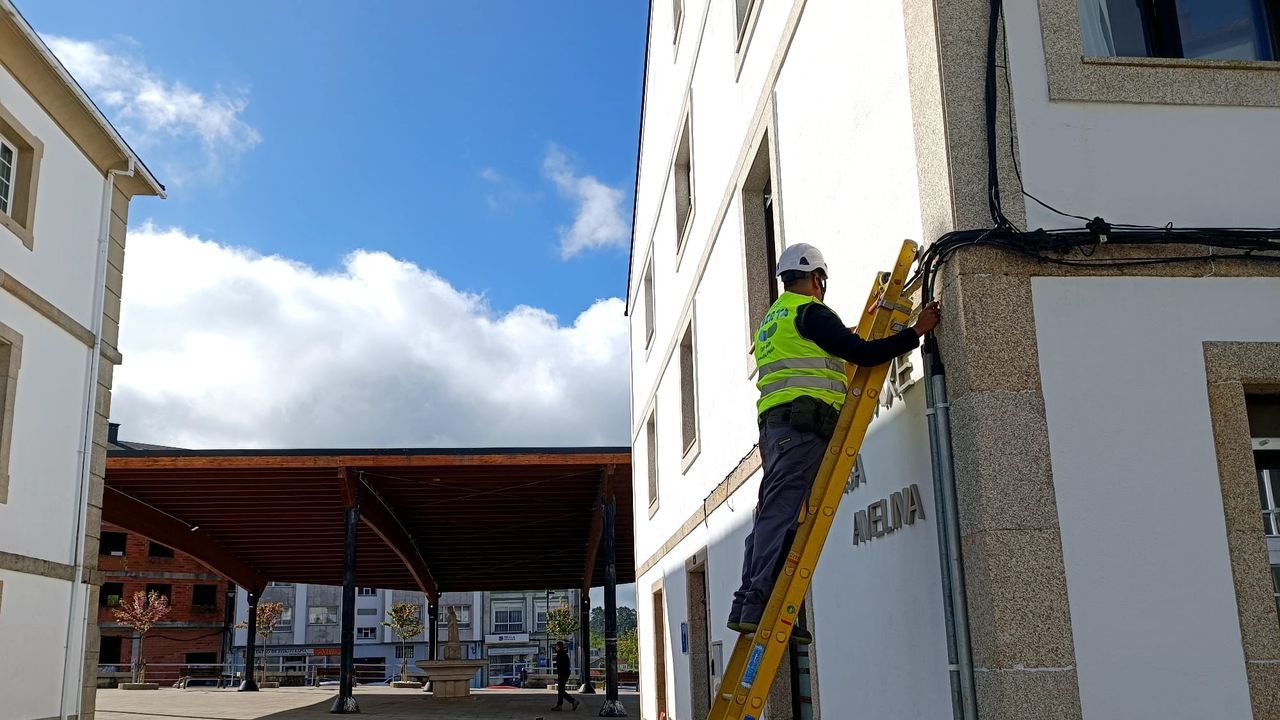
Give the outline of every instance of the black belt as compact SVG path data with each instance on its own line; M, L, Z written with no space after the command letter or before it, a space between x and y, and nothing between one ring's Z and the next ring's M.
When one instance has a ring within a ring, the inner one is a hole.
M791 425L791 414L790 403L784 403L784 404L768 409L758 417L758 425L762 427L765 425Z

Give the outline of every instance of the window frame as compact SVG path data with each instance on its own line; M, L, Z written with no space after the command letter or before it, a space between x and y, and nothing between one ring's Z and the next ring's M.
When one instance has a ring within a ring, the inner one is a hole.
M10 479L9 471L12 433L15 418L16 398L22 356L23 336L8 325L0 322L0 504L7 504Z
M149 596L153 590L167 599L171 607L174 603L173 588L173 583L147 583L143 591Z
M153 559L172 559L176 558L176 552L174 549L156 541L149 541L147 557ZM161 549L157 553L157 548Z
M6 194L0 191L0 213L11 217L14 209L14 201L16 194L16 187L19 174L19 165L21 157L21 151L17 145L11 141L4 133L0 132L0 162L2 162L3 147L9 147L12 157L10 163L9 178L0 177L0 181L6 182L9 186Z
M1264 438L1254 438L1253 443L1254 459L1260 491L1260 503L1265 537L1280 539L1280 495L1274 491L1280 484L1280 439Z
M357 587L357 597L377 597L377 588L371 587Z
M356 640L378 640L378 627L356 627Z
M128 533L117 531L109 531L105 530L101 532L99 539L99 555L111 557L127 557L127 549ZM108 536L113 538L120 537L119 547L119 551L112 550L107 542Z
M1038 0L1041 31L1050 101L1074 102L1251 107L1280 107L1280 61L1218 60L1214 59L1090 56L1084 54L1082 21L1077 0Z
M654 344L656 336L656 307L654 261L653 252L651 247L646 263L641 285L643 310L645 318L644 323L645 336L644 347L647 357Z
M660 501L660 482L658 468L658 437L656 419L656 399L655 407L651 408L645 423L646 441L647 475L649 495L648 501L649 515L651 519L658 509Z
M15 235L27 250L34 249L35 209L40 184L39 179L44 151L44 143L24 126L4 104L0 102L0 135L15 152L14 165L11 181L11 195L8 211L0 211L0 225Z
M339 620L339 610L338 606L328 605L323 606L309 606L307 616L307 626L328 626L337 625ZM313 622L313 612L318 610L323 611L328 611L326 615L332 618L328 621L324 622Z
M696 303L684 325L678 349L678 361L680 365L681 413L682 473L686 472L700 452L700 423L697 372Z
M525 616L528 608L526 603L522 600L498 600L493 602L491 618L494 634L513 633L521 633L526 632ZM510 621L510 614L510 613L517 610L521 615L517 626ZM504 612L508 614L507 621L499 625L498 612Z
M282 611L280 619L275 629L275 632L291 632L293 629L293 606L285 606Z
M781 201L775 153L774 132L771 125L763 130L756 144L754 156L742 180L739 190L742 239L741 243L746 333L746 347L751 375L755 375L754 349L756 333L769 309L780 295L780 287L776 275L777 260L785 244L782 222Z
M1187 56L1184 38L1184 28L1178 19L1178 0L1138 0L1139 23L1143 31L1143 40L1147 50L1147 55L1085 56L1090 57L1136 57L1189 60L1208 60L1215 59L1203 56ZM1250 5L1251 15L1255 25L1255 41L1260 45L1265 44L1265 49L1271 57L1246 59L1245 62L1280 62L1280 4L1273 0L1246 0ZM1084 21L1083 16L1080 21L1082 38Z
M687 103L682 113L671 162L671 175L673 186L674 215L676 243L676 267L678 271L692 231L697 207L695 188L695 175L691 103Z
M111 581L102 583L99 593L99 606L109 608L119 607L122 603L125 597L125 583L116 581ZM117 593L108 592L109 589L115 589L117 586L120 591ZM109 599L114 596L116 599L114 603Z

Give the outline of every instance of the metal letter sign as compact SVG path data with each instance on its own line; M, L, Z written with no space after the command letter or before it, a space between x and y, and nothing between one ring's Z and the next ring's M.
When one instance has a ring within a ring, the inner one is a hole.
M687 655L689 652L689 641L688 622L680 622L681 642L681 647L682 653Z
M856 547L873 539L884 537L925 518L925 514L918 484L912 484L899 491L893 492L888 500L878 500L869 504L866 509L855 511L853 527L853 543Z

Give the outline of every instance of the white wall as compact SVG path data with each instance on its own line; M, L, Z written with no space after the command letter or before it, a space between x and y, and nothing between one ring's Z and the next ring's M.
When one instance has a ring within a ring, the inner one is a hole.
M0 718L43 718L58 715L61 690L70 583L37 576L0 570L0 580L3 584L2 606L0 613L0 645L4 650L0 663L0 695L4 703Z
M1280 109L1065 102L1050 102L1037 2L1005 3L1022 174L1029 191L1062 210L1087 217L1101 216L1113 223L1192 226L1267 227L1280 226L1280 206L1276 202L1275 168L1280 164L1280 142L1275 141ZM1081 226L1081 221L1058 216L1027 200L1029 227ZM1016 192L1016 185L1005 182L1004 193Z
M104 177L70 139L4 68L0 66L0 102L34 135L44 143L44 154L40 169L34 230L34 250L29 250L6 228L0 227L0 267L85 326L92 327L93 294Z
M1203 341L1280 341L1280 279L1038 278L1033 280L1034 310L1083 714L1088 719L1146 717L1174 720L1251 718L1251 713L1209 413L1203 355Z
M776 219L781 243L811 242L822 248L831 267L830 303L853 325L875 275L893 261L903 237L920 238L921 228L901 6L810 1L789 44L782 33L795 3L764 0L737 77L733 2L686 0L684 26L678 47L671 46L671 3L654 2L633 254L632 289L632 411L637 563L643 563L670 538L756 443L754 364L749 351L738 170L740 157L755 157L749 126L762 102L775 150ZM883 708L882 717L943 717L950 713L936 537L932 524L932 495L920 392L914 389L910 404L897 406L876 424L866 452L877 484L858 490L842 508L815 580L819 689L828 717L842 717L850 706ZM680 623L688 619L684 560L706 547L711 639L723 641L726 662L735 638L725 627L731 594L739 582L743 547L758 487L758 474L637 583L643 717L655 717L652 586L661 578L665 587L668 711L676 719L690 716L689 657L680 653ZM904 532L856 549L852 545L852 512L912 481L920 485L929 519ZM691 462L682 462L680 366L678 354L667 354L683 332L686 302L693 295L700 450ZM694 212L684 253L676 255L674 189L669 172L686 97L691 97ZM659 509L648 517L646 422L651 406L657 410ZM655 272L655 339L646 350L644 304L638 291L651 247ZM767 72L782 62L775 87L765 88ZM727 214L718 214L728 196Z

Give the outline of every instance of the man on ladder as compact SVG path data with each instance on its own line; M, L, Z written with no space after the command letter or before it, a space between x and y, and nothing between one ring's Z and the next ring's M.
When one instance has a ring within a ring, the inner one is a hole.
M824 304L828 268L819 249L802 242L785 249L776 268L785 290L771 307L756 334L755 348L760 396L757 406L763 473L752 530L746 539L741 588L735 593L727 627L742 634L755 632L794 536L800 512L818 472L846 395L845 362L867 367L883 364L916 348L924 334L936 327L941 316L936 302L926 305L913 326L881 340L865 341L844 325L836 314ZM795 627L792 640L801 643L812 642L811 634Z

